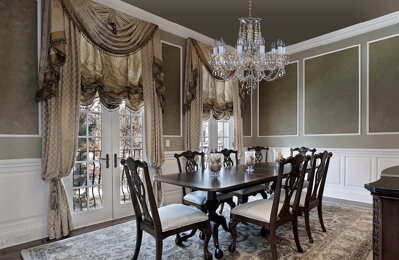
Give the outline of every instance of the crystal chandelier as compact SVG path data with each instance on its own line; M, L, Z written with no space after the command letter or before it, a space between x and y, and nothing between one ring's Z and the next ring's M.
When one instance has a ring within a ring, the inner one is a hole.
M265 41L262 36L260 23L261 19L252 17L252 0L249 0L249 18L239 18L240 26L236 47L233 52L227 52L224 40L216 41L211 54L211 59L210 63L213 67L213 74L225 80L239 80L243 89L250 95L257 86L261 80L272 81L285 75L285 67L289 62L289 57L285 52L285 43L281 40L271 43L271 52L265 52Z

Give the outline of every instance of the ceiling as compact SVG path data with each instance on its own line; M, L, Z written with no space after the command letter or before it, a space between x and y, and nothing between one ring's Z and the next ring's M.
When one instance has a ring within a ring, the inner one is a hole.
M399 0L253 0L253 17L262 18L262 32L268 44L280 38L290 45L362 22L399 10ZM122 0L135 6L215 39L223 38L228 43L234 47L238 31L238 18L248 16L248 2L244 0Z

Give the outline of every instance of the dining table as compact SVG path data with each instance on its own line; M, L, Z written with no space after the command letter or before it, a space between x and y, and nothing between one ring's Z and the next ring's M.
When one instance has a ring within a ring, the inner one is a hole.
M219 202L217 199L217 192L226 193L250 187L255 185L268 183L276 180L279 170L279 164L274 162L266 162L264 163L259 163L254 165L252 171L248 171L248 167L245 165L240 165L228 167L223 167L219 172L215 173L208 169L204 169L190 172L177 173L158 176L154 177L155 181L183 187L207 192L207 198L204 205L211 224L213 241L214 241L215 250L214 254L217 259L223 258L223 251L220 249L218 237L219 227L222 226L225 231L230 232L226 219L223 215L219 215L216 211L219 206ZM291 167L288 163L284 168L284 173L285 175L291 172Z

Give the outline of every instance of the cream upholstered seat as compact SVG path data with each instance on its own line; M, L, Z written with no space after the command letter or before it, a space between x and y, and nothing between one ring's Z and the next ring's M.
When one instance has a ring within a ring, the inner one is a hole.
M159 208L158 211L163 232L174 229L208 220L208 216L196 208L181 204L172 204Z
M249 218L257 220L268 223L270 223L270 219L273 202L273 200L267 199L260 199L262 200L257 200L239 205L231 210L231 214L238 215ZM283 203L279 203L278 209L282 209Z
M205 191L194 191L189 193L183 197L184 201L186 201L199 205L204 205L207 198L207 192ZM217 200L221 201L232 197L232 194L230 193L219 193L218 191L217 196Z
M299 207L304 207L306 199L306 191L302 191L300 198L299 205ZM294 191L290 202L290 205L293 205L296 194L296 191ZM284 201L285 197L285 193L283 189L280 196L280 201ZM273 201L274 195L272 195L267 199Z

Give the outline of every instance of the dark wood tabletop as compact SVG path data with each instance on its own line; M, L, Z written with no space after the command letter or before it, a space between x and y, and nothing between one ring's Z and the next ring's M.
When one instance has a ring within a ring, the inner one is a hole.
M204 191L224 192L236 190L255 185L270 182L277 178L278 170L278 164L274 163L260 163L253 166L254 172L246 172L247 166L243 165L240 165L221 169L217 177L212 177L213 173L207 169L191 172L162 175L154 178L156 181L170 184ZM288 164L284 169L284 173L288 173L292 170Z

